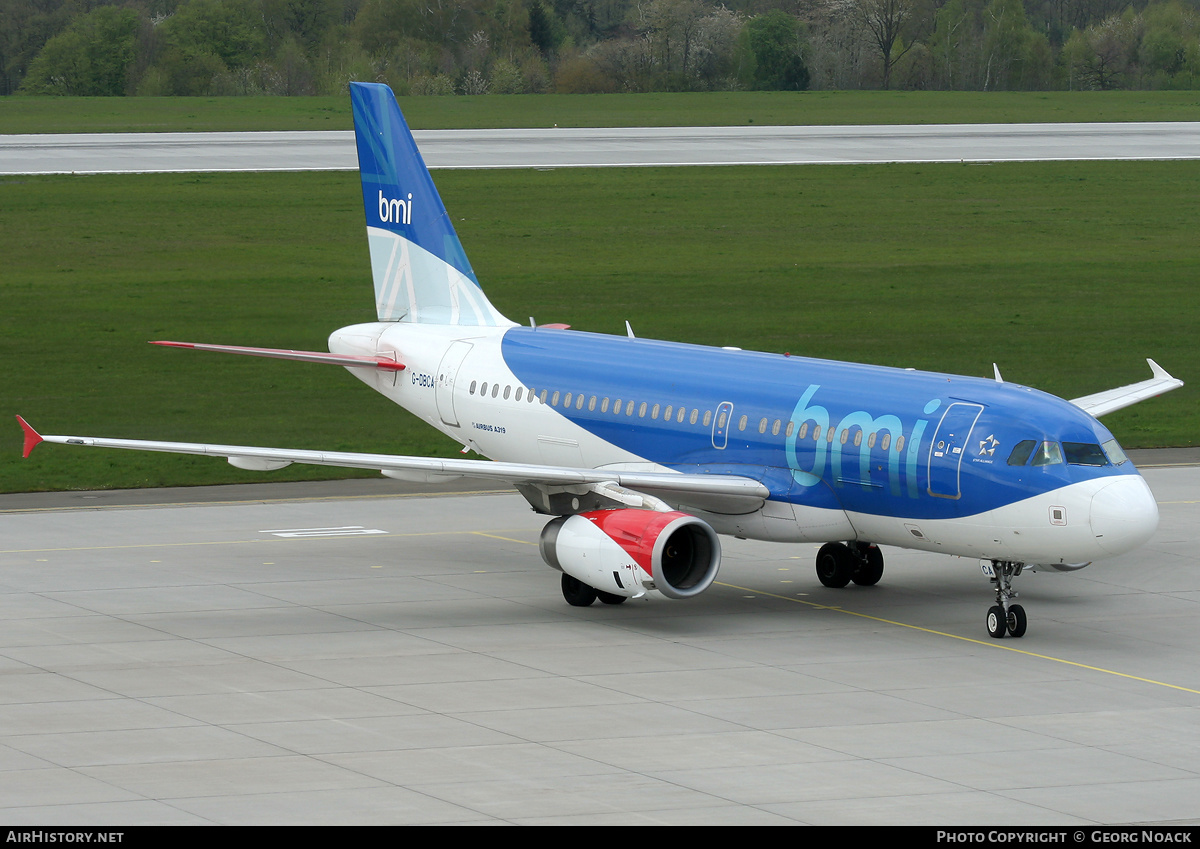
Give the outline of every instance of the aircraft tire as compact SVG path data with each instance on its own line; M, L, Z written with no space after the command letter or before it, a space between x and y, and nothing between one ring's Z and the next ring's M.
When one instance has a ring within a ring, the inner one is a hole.
M596 593L597 598L603 603L609 605L618 605L623 603L627 600L626 596L619 595L597 590Z
M987 629L990 636L997 639L1002 638L1005 634L1007 630L1007 618L1003 607L999 605L995 605L989 609L987 616Z
M564 598L570 606L586 607L591 605L598 597L597 591L589 585L565 573L561 577L561 587Z
M1025 634L1027 627L1027 617L1022 606L1018 604L1009 605L1006 621L1006 625L1009 636L1016 638L1020 638Z
M816 570L818 578L823 585L830 588L843 588L852 580L856 565L854 556L847 546L841 543L827 543L821 547L816 558Z
M852 577L853 582L859 586L874 586L881 580L884 570L884 559L882 551L877 547L872 546L865 549L865 560L859 563L858 567L854 570Z

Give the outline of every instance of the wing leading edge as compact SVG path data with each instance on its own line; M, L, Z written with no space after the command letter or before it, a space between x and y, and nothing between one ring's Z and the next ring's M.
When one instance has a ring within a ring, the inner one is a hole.
M1104 415L1183 386L1183 381L1173 377L1152 359L1147 358L1153 377L1147 380L1073 399L1069 402L1097 418Z

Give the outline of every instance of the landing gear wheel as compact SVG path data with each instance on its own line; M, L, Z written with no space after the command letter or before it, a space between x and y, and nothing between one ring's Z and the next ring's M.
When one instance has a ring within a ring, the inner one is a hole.
M563 595L569 605L579 607L588 607L598 598L598 593L594 588L571 576L564 573L561 579L561 587Z
M1016 638L1022 637L1025 633L1027 628L1027 618L1024 610L1022 606L1018 604L1014 604L1009 606L1006 619L1006 625L1009 636Z
M877 584L883 575L884 567L884 559L882 551L876 546L868 546L859 550L863 558L859 563L852 576L853 582L859 586L873 586Z
M989 609L987 616L987 629L990 636L997 639L1001 638L1005 635L1007 628L1007 618L1003 607L996 605Z
M619 595L598 590L596 590L596 597L603 603L609 605L618 605L623 603L627 600L626 596Z
M827 543L821 547L816 558L816 570L818 578L824 586L832 588L843 588L851 581L856 565L856 559L848 547L841 543Z

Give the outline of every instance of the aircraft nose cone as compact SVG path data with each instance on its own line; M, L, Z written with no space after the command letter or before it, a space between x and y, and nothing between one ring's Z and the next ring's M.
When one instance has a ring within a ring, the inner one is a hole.
M1112 555L1127 552L1147 542L1152 536L1158 525L1158 513L1156 501L1144 479L1139 475L1125 475L1112 480L1093 495L1090 507L1090 520L1092 531L1098 545L1108 554Z

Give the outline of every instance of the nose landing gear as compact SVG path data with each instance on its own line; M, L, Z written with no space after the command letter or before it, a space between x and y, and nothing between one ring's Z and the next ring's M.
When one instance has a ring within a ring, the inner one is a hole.
M1012 580L1021 574L1025 564L994 560L981 562L981 567L996 588L996 604L989 609L986 622L989 635L997 640L1006 634L1017 639L1025 634L1027 627L1027 619L1023 606L1011 602L1019 595L1012 590Z

